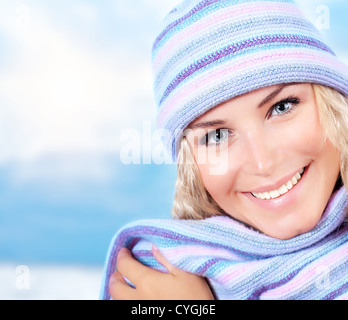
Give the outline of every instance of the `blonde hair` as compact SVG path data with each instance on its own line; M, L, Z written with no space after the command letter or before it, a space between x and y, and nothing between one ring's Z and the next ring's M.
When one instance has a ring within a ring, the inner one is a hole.
M180 149L178 154L177 163L178 163L177 168L176 193L172 210L172 215L174 218L185 219L201 219L220 214L224 214L223 210L218 205L211 196L205 187L198 168L189 145L185 137L181 141Z
M172 217L180 219L202 219L213 216L226 214L214 200L204 186L198 167L194 159L192 151L185 137L181 141L177 162L177 171L176 192L172 212ZM318 108L319 118L324 131L324 139L328 139L340 152L341 160L340 176L338 181L342 181L345 186L348 187L348 99L335 90L322 85L312 84Z

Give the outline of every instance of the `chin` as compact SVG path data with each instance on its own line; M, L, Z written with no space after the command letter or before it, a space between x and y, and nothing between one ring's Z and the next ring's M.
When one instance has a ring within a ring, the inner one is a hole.
M272 229L265 230L264 233L274 238L282 240L287 240L308 232L314 228L320 220L321 216L321 215L314 216L300 219L300 221L285 222L276 224Z

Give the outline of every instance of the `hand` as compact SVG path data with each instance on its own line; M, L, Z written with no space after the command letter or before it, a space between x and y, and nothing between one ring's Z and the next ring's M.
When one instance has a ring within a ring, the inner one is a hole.
M112 298L116 300L213 300L214 297L206 281L202 278L196 275L183 271L172 265L168 262L156 247L153 247L153 254L157 261L167 269L169 273L160 272L144 265L139 262L132 257L130 252L125 248L121 249L117 258L117 271L113 273L109 280L109 291ZM124 275L136 288L131 287L124 279Z

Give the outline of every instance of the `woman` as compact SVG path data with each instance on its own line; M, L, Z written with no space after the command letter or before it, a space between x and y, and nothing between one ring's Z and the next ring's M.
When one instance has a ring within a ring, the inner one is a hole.
M163 30L154 43L153 60L155 75L155 91L159 108L158 125L167 131L165 143L178 164L177 190L173 210L176 220L137 222L126 227L117 234L110 248L103 297L121 299L184 299L336 299L348 297L348 283L346 277L348 269L348 227L346 221L347 192L348 106L348 74L346 66L339 62L332 51L322 42L318 33L299 11L293 1L217 0L198 1L187 0L172 11L165 20ZM123 246L128 247L136 258L148 267L135 260ZM124 275L136 288L125 282ZM152 244L157 245L150 254Z

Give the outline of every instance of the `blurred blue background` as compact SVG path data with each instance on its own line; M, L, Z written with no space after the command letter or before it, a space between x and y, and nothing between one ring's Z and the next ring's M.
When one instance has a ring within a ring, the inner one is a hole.
M152 94L151 59L151 45L159 29L162 18L180 0L106 0L102 1L82 0L0 0L0 299L93 299L98 297L100 278L106 252L113 234L126 223L137 219L169 217L173 198L176 170L174 164L144 164L144 160L157 145L148 132L148 126L154 127L156 108ZM348 2L341 0L303 0L300 5L341 59L348 63L348 51L347 22ZM147 139L146 147L142 143L139 152L140 164L126 164L121 155L127 143L127 132L138 132L140 141ZM28 267L28 287L20 284L22 273L18 266Z

